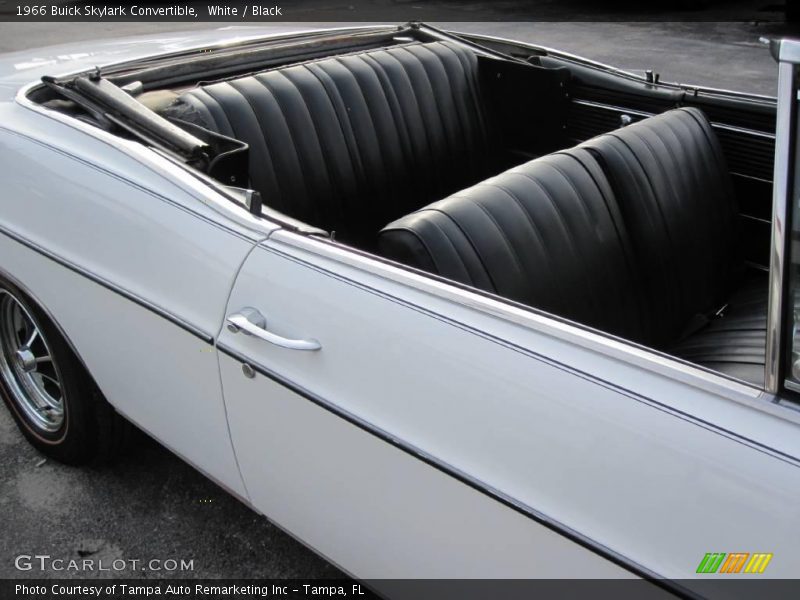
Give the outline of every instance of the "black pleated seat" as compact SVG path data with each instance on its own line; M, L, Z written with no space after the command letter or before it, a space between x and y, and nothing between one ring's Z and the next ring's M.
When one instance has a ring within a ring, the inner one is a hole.
M487 177L493 154L487 118L479 88L477 55L461 46L447 42L411 44L308 62L200 87L185 92L164 114L187 120L250 144L250 186L259 191L267 205L297 219L336 233L339 239L366 244L386 222Z
M541 158L517 167L395 221L382 230L378 245L382 254L399 261L543 310L634 340L645 341L647 323L646 306L639 292L635 260L628 236L621 233L624 228L612 191L594 159L586 151L568 151Z
M736 247L737 219L730 177L716 137L704 115L697 109L677 109L588 141L579 147L531 161L390 223L380 232L379 249L387 257L668 352L753 383L763 383L767 288L765 277L743 281L744 266Z

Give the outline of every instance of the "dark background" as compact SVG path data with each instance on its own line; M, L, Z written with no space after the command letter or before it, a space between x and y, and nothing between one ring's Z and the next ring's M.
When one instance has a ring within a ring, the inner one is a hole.
M283 21L311 21L334 20L338 21L379 20L400 21L417 20L456 21L526 21L537 20L566 21L640 21L685 20L724 21L783 20L787 12L791 18L795 17L800 0L499 0L491 1L457 0L274 0L259 2L236 0L222 1L216 3L230 6L256 4L282 6ZM91 4L126 5L132 2L80 2L61 0L40 1L22 0L0 0L0 18L13 18L17 5L31 5L50 4L73 5ZM142 0L135 3L141 6L194 5L202 18L206 13L206 6L215 2L191 0L164 1ZM240 17L230 18L241 22Z

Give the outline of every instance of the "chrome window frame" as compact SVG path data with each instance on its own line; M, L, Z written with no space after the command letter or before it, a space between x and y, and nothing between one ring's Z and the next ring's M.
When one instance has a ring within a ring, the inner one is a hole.
M772 52L778 63L779 79L778 83L775 157L773 181L772 231L770 251L769 291L767 325L765 370L765 392L778 395L785 384L790 389L795 389L783 374L784 350L787 346L784 330L787 325L784 321L784 303L788 280L786 276L789 255L787 226L791 227L789 220L789 196L792 192L792 183L794 156L794 134L797 116L797 73L800 62L800 41L784 39L773 43Z

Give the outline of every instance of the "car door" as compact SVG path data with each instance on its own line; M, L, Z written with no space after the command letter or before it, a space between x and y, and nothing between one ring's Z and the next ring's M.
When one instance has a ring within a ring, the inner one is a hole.
M795 500L800 490L798 418L787 417L757 389L591 331L346 249L331 243L280 230L254 250L243 265L228 302L228 325L217 342L232 438L251 501L263 513L357 577L604 577L657 575L684 579L694 575L702 556L715 549L766 549L775 555L768 573L781 577L794 573L793 555L800 516Z
M252 227L245 217L229 218L239 208L166 159L132 141L123 140L47 109L4 106L0 109L3 199L0 203L0 271L46 308L116 410L239 497L245 495L228 434L213 344L235 273L256 240L265 237L270 226Z

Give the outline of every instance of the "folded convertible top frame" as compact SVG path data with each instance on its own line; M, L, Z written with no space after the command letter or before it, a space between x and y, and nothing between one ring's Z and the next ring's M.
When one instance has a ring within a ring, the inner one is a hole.
M49 77L42 77L44 84L89 112L106 130L116 126L172 155L176 155L186 163L228 186L245 186L248 179L248 158L249 148L247 144L189 123L171 121L154 112L136 100L126 91L96 73L90 76L81 76L69 81L61 82ZM261 215L261 201L255 194L247 205L250 213Z
M93 113L101 112L105 119L140 137L178 154L199 168L206 167L210 159L208 155L210 148L206 142L164 119L137 101L129 94L101 76L99 70L91 76L81 76L63 83L48 77L41 78L44 83ZM70 90L72 94L64 94Z

